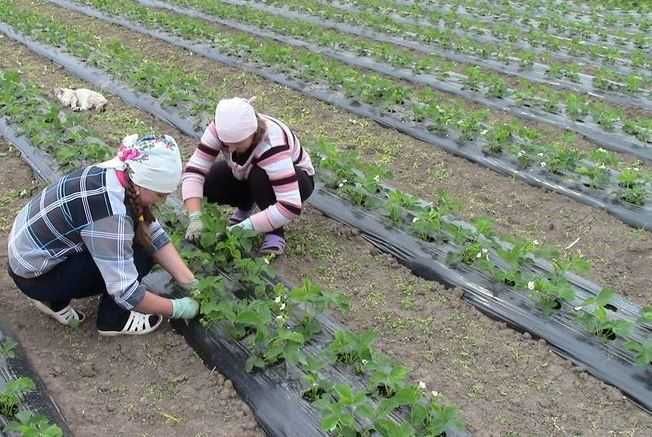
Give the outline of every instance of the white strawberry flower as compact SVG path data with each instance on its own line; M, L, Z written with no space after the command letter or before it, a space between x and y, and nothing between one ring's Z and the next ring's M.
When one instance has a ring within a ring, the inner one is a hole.
M431 394L433 397L437 397L439 396L439 392L433 390L432 392L431 390Z
M520 150L517 155L517 157L520 157L518 158L525 156L526 154L527 153L523 150Z
M540 245L540 242L537 240L533 240L533 241L532 243L536 246Z
M533 290L535 289L535 285L534 281L529 281L527 285L527 287L529 290Z
M482 257L482 252L478 252L476 256L477 259L478 257L478 259Z
M368 360L364 359L361 360L363 366L366 366L368 364Z
M426 389L426 385L423 381L419 381L418 386L420 389L424 390Z
M417 223L415 222L419 221L419 217L414 217L412 221L412 223Z
M279 308L282 312L286 307L286 304L284 303L282 303Z
M482 254L486 254L488 253L488 249L484 248L482 248Z
M277 296L274 301L277 303L280 303L281 301L281 296Z
M540 167L545 168L547 164L545 163L547 162L541 162L540 165Z
M544 153L538 153L537 155L538 157L543 158L544 157Z

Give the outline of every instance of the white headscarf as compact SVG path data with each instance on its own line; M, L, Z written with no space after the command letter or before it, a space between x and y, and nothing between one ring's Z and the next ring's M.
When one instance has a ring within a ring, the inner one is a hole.
M180 182L182 170L182 163L180 153L176 141L170 136L145 136L139 138L137 133L124 138L115 158L97 165L106 168L111 168L123 171L127 171L132 181L137 185L157 193L168 194L176 190Z
M223 143L237 143L244 140L256 132L258 124L256 113L251 103L255 100L255 97L248 99L237 97L233 98L220 100L217 105L215 115L215 125L218 137Z

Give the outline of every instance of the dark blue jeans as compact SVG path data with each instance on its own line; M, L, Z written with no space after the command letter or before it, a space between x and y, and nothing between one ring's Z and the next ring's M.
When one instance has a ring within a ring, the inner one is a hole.
M117 305L111 296L107 293L105 283L98 268L88 252L83 252L70 257L45 274L35 278L23 278L14 274L9 266L8 272L17 286L23 293L31 298L45 303L55 311L62 309L68 305L72 299L77 299L101 295L97 316L97 328L101 330L119 330L123 328L131 312ZM144 250L141 246L134 244L134 259L139 281L150 272L154 264L151 252Z

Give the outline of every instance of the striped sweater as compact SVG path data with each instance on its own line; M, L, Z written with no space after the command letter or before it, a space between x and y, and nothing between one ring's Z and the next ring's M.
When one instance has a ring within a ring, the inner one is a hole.
M259 114L266 126L266 134L261 142L257 144L247 160L242 165L235 162L231 154L218 138L214 122L207 127L201 138L200 143L187 164L183 175L182 194L183 200L203 197L203 187L206 175L221 152L236 179L246 181L252 168L256 165L266 172L272 185L277 202L264 210L251 216L254 229L259 232L268 232L283 226L301 213L302 204L295 167L302 169L309 175L315 174L310 157L302 148L298 138L284 123L269 116Z

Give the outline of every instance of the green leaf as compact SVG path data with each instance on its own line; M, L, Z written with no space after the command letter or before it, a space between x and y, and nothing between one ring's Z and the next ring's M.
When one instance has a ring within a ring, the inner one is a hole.
M652 306L647 306L642 309L641 316L642 320L646 322L652 322Z
M339 417L336 415L332 414L324 417L321 422L321 428L330 432L334 431L337 426L339 422Z

